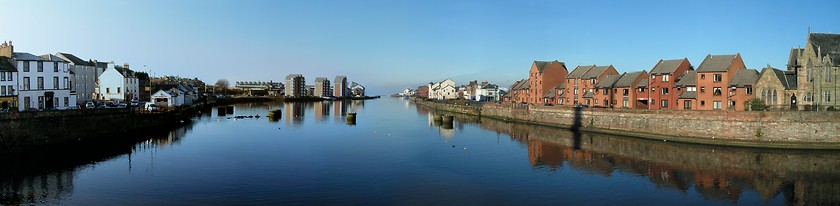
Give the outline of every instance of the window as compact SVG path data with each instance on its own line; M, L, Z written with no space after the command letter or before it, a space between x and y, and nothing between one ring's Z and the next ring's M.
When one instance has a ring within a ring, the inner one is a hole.
M58 67L58 63L57 62L53 62L54 72L58 72L59 71Z
M623 100L623 107L626 108L628 107L628 100Z
M70 89L70 84L69 79L68 77L64 77L63 80L64 85L64 89Z
M629 89L623 89L623 96L628 96L629 92Z
M718 87L714 87L713 90L713 95L718 96L722 95L722 88Z
M670 78L669 79L669 75L666 74L662 76L662 81L664 82L668 82Z
M59 89L59 78L57 77L53 77L53 89L57 89L55 90Z
M700 87L700 91L701 93L705 93L705 87Z
M69 106L69 97L64 97L64 105L63 103L64 107L65 107Z
M654 81L656 80L656 75L651 75L651 80Z
M25 72L29 72L30 70L30 63L27 61L23 61L23 71Z
M43 77L37 77L37 89L40 90L44 90L44 81Z
M117 93L120 94L121 94L121 87L117 87ZM447 95L450 95L450 92L447 92Z
M578 95L578 89L576 86L574 90L574 95Z
M702 106L700 107L705 106L705 101L700 101L700 106Z
M825 90L824 95L825 102L831 102L831 97L830 92L826 91Z
M0 95L4 95L3 96L7 95L6 87L4 86L2 87L0 87Z
M825 82L830 82L831 80L831 74L830 69L826 68L825 70L824 68L824 76Z
M713 81L716 82L721 82L722 80L722 74L713 74L713 79L714 77Z
M696 91L696 87L688 87L687 86L686 91Z
M23 90L30 90L30 81L29 77L24 77L23 80Z
M661 100L661 108L668 108L668 100Z
M603 106L607 106L608 104L608 100L603 100L602 103L603 101Z
M0 81L6 81L6 72L2 72L2 74L0 74Z
M590 82L592 85L596 84L596 79L591 79Z
M736 102L734 101L729 101L729 107L735 107Z
M813 74L812 68L807 68L806 71L806 78L809 82L813 82L813 77L812 72Z
M608 95L609 93L609 89L607 88L605 88L603 92L604 95Z
M701 74L700 78L701 76L701 80L705 80L705 74Z
M661 93L662 91L662 95L668 95L669 93L669 88L662 88Z
M110 87L109 87L107 88L106 89L106 94L110 94L111 92L110 91Z
M763 89L761 91L761 100L765 101L765 104L768 104L766 91L767 90Z
M613 100L612 103L613 105L617 104L617 100Z
M721 101L713 101L713 109L720 109L722 108L722 104Z
M639 88L639 92L645 92L645 88L644 87L640 87L642 88Z
M586 105L590 105L590 101L588 98L586 101Z
M31 103L31 101L30 97L26 96L28 97L24 97L24 109L28 109L31 108L30 101Z
M45 100L44 96L38 96L38 109L44 109L45 104L44 100Z
M39 72L43 72L43 62L37 62L37 71Z
M684 109L686 110L690 110L692 109L691 104L691 100L684 100Z
M747 95L751 95L752 93L752 88L748 86L746 88L745 86L746 93Z

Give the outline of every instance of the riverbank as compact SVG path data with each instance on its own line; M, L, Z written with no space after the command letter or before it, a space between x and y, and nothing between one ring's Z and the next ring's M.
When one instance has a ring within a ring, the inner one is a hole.
M545 106L515 107L507 104L486 104L479 106L458 105L411 99L416 103L433 109L472 115L512 122L542 125L560 128L649 139L699 144L746 147L785 149L826 149L833 150L840 149L840 135L836 131L840 130L840 113L790 112L748 112L726 111L683 111L576 108Z

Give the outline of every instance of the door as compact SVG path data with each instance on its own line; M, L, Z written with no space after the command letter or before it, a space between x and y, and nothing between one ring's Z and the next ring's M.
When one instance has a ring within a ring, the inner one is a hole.
M796 98L795 94L791 94L793 95L790 98L790 106L791 104L790 109L793 110L798 110L797 103L797 96Z
M55 107L54 102L54 92L45 92L45 100L44 105L45 103L45 108L51 108Z

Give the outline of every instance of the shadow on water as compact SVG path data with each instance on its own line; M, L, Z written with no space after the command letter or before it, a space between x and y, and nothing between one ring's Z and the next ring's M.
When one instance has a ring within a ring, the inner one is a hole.
M164 147L179 143L182 137L192 130L193 123L188 123L177 128L167 131L151 132L121 135L121 138L101 138L101 141L48 148L22 153L6 154L0 157L0 199L0 205L54 204L65 198L70 197L74 190L74 182L77 171L101 162L128 155L130 169L131 154L147 150ZM196 118L202 118L206 115L201 115Z
M429 125L439 127L439 122L430 118L440 114L454 115L457 124L473 124L483 129L507 135L514 141L527 146L528 160L533 168L558 173L563 166L597 175L610 176L618 171L627 172L647 177L648 181L660 188L676 190L686 195L692 190L707 200L726 200L736 204L745 192L754 191L766 202L779 198L789 205L840 205L840 177L837 172L840 167L840 154L835 151L813 151L779 150L721 147L657 141L579 131L582 126L582 108L575 108L575 121L570 129L508 122L489 118L479 118L475 116L430 110L417 105L417 114L429 114L430 120ZM445 134L444 138L453 138L454 134ZM585 138L589 141L580 141Z

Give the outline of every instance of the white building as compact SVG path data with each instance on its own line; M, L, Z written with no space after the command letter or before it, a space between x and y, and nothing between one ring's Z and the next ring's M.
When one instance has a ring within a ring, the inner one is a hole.
M414 90L410 88L407 88L402 92L397 95L404 96L412 96L416 93L415 92Z
M38 56L28 53L14 52L14 58L19 69L18 82L18 103L20 112L29 109L37 109L41 110L51 108L64 108L72 105L76 105L75 98L75 94L71 95L70 84L70 73L68 63L61 59L53 55Z
M301 97L305 96L307 92L306 91L305 78L300 74L288 74L285 80L286 81L285 88L285 96L288 97Z
M352 82L348 88L349 91L352 96L357 97L361 97L365 96L365 87L362 85L355 82Z
M478 101L496 101L500 100L500 90L498 86L494 84L483 84L479 86L478 86L475 91L475 100Z
M314 92L314 96L321 97L328 97L333 96L333 95L330 82L327 78L323 77L318 77L315 79Z
M100 100L105 100L110 101L117 100L128 101L134 99L139 98L139 84L138 79L134 76L134 72L129 69L127 64L123 67L117 66L112 62L108 63L108 67L99 77L99 84L98 86L100 94Z
M434 83L429 83L429 99L436 99L440 100L449 99L458 99L458 93L454 81L449 79L445 80L440 82Z
M163 107L175 107L180 106L184 104L184 95L181 95L179 89L172 89L168 90L159 90L151 96L152 103L158 106Z

